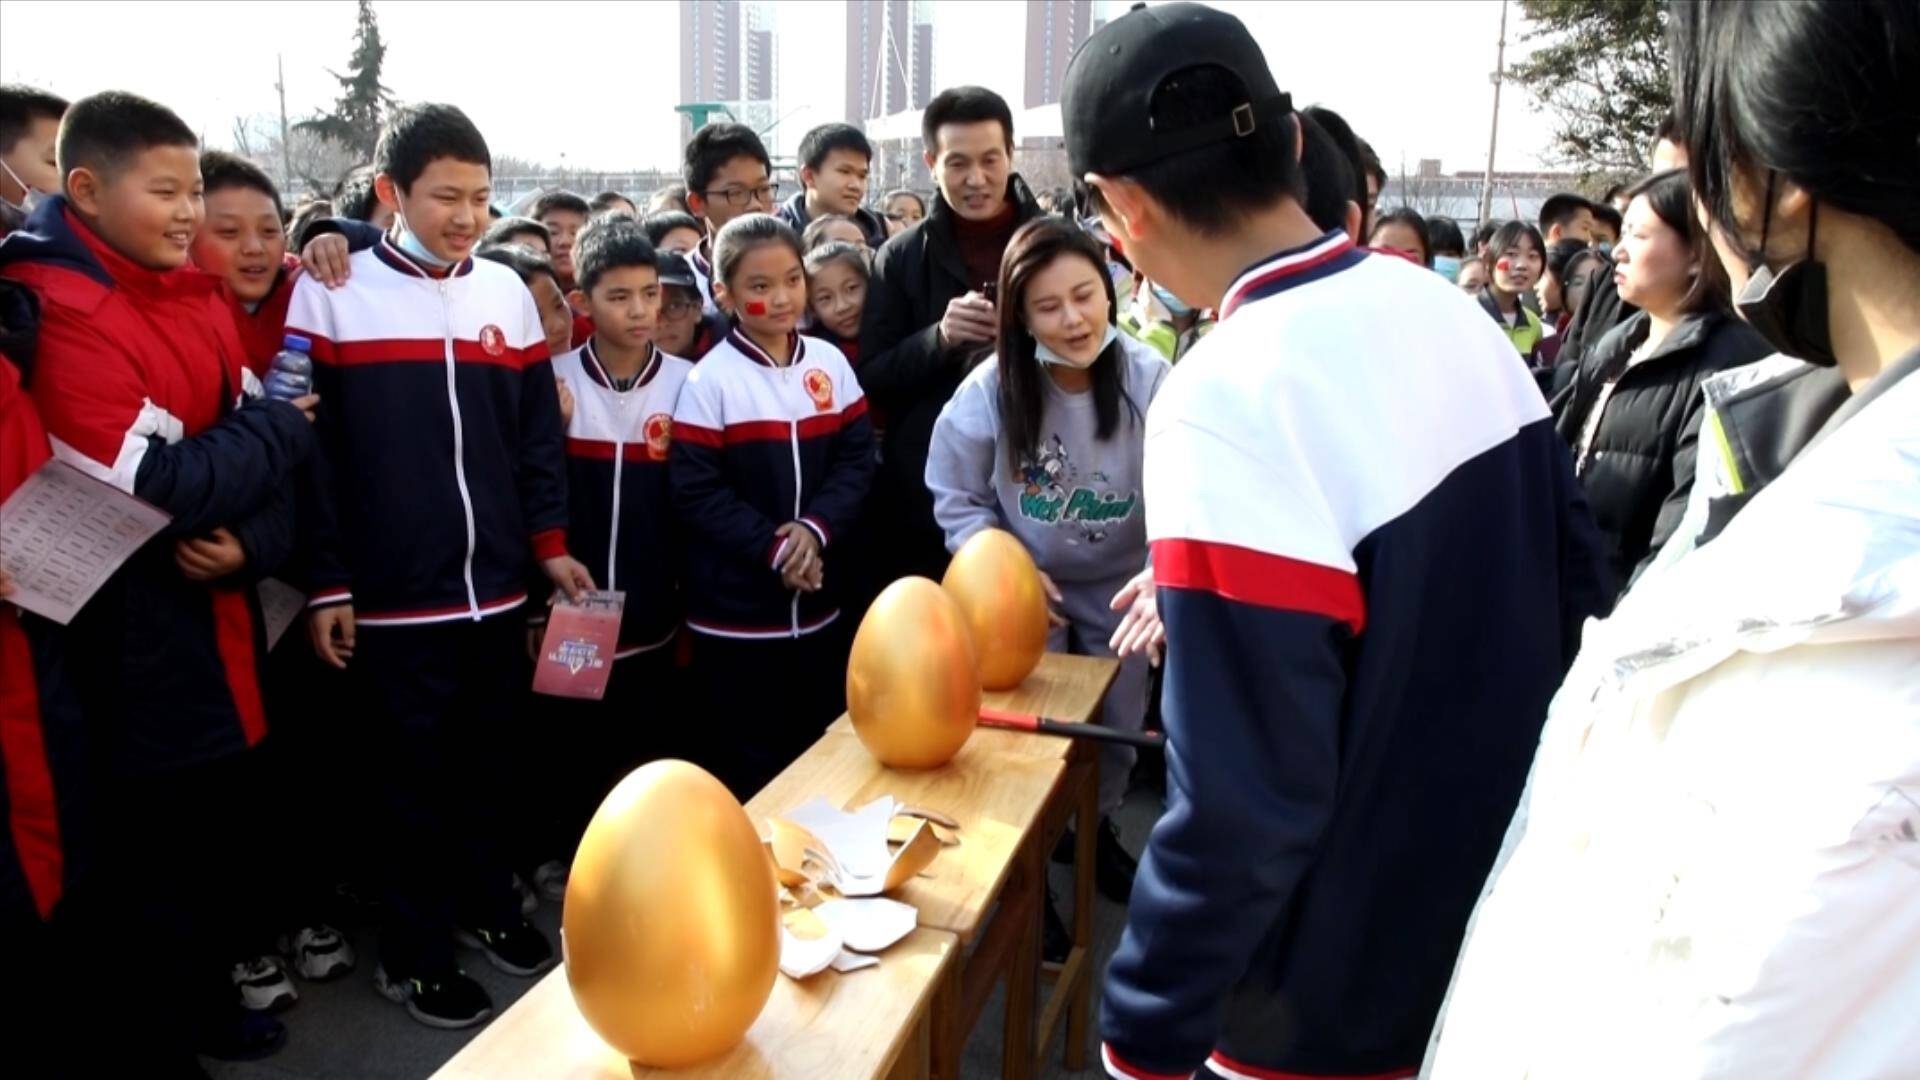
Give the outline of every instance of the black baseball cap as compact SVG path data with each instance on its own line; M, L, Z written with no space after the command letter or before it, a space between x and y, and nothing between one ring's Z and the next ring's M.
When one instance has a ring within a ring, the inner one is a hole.
M698 286L688 261L681 255L675 252L661 252L658 256L658 276L662 286L674 286L697 290Z
M1138 4L1089 38L1073 55L1064 79L1061 106L1071 174L1077 181L1089 173L1117 176L1178 154L1252 134L1260 124L1280 122L1293 111L1290 96L1279 90L1261 51L1239 18L1197 3L1178 2L1152 5ZM1245 100L1217 118L1175 129L1156 128L1152 120L1152 101L1169 79L1190 68L1219 67L1238 77L1246 90Z

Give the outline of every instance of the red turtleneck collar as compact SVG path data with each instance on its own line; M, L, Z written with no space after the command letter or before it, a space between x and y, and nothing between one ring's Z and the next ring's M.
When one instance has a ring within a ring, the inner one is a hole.
M985 283L997 281L1003 254L1016 228L1016 206L1010 196L1005 202L1000 213L991 219L976 221L962 217L956 211L952 218L953 232L959 255L968 273L970 287L977 288Z

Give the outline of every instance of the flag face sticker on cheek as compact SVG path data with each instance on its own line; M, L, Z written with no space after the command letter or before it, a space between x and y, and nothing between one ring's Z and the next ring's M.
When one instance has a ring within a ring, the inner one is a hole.
M754 300L745 302L743 306L744 311L747 315L758 317L766 315L768 310L766 302Z

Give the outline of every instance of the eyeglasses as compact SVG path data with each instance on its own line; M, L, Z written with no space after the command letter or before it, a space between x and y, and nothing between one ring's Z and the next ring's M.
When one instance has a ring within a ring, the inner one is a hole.
M685 298L675 298L664 301L662 307L662 313L670 318L678 318L683 317L697 310L701 306L698 300Z
M772 202L780 192L778 182L770 182L753 188L737 187L709 190L702 193L709 200L723 201L729 205L735 207L748 206L755 202Z

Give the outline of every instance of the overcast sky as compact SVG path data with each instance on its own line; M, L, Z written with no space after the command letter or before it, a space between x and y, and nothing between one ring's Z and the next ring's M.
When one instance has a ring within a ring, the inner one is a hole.
M462 106L478 123L495 153L581 168L609 170L675 166L678 152L679 12L672 0L541 2L378 0L375 6L388 49L383 81L403 100L444 100ZM0 0L0 81L33 83L74 98L105 88L132 89L174 107L214 145L228 145L235 116L276 113L275 52L285 59L288 113L296 121L331 103L338 89L325 68L345 69L355 21L353 0L284 0L275 3ZM1490 80L1501 10L1499 0L1225 3L1250 25L1281 85L1299 104L1322 103L1339 110L1376 148L1391 174L1423 157L1440 157L1448 171L1484 168L1492 94ZM840 0L784 0L777 4L779 108L789 115L774 134L774 153L789 153L806 127L844 114L845 6ZM935 0L935 86L982 83L1021 103L1024 5L1018 0ZM1511 85L1502 107L1498 165L1502 170L1541 169L1549 125ZM1508 17L1509 61L1525 50L1517 4Z

